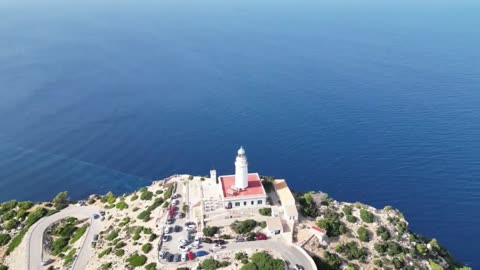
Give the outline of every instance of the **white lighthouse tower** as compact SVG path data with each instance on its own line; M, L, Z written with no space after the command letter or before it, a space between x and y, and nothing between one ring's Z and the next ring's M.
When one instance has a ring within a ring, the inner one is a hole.
M245 151L242 146L238 151L235 163L235 188L238 189L244 189L248 187L248 164L247 159L245 153Z

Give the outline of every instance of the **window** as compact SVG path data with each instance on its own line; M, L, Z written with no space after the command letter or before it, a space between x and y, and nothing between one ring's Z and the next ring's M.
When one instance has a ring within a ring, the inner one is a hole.
M262 204L264 202L262 200L258 200L257 204Z
M248 205L247 204L246 200L245 202L244 200L244 206Z
M235 206L240 206L240 202L235 202Z
M254 205L254 201L251 201L251 205Z

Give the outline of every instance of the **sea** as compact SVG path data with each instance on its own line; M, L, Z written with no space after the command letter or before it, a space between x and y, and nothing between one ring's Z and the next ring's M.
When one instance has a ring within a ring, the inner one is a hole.
M250 171L286 179L294 191L325 191L336 200L367 203L379 208L390 205L403 211L412 231L438 239L459 261L480 269L478 242L480 234L480 2L476 0L445 1L327 0L202 0L89 0L75 1L53 0L0 0L0 201L13 199L38 201L49 200L61 191L67 191L72 199L81 199L93 193L125 193L177 173L207 175L214 167L220 175L233 173L235 152L241 145L246 149Z

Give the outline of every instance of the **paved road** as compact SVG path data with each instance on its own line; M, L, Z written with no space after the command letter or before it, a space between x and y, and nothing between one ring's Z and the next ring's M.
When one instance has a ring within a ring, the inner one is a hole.
M99 209L92 206L71 206L51 216L42 219L38 222L30 229L26 239L27 239L27 247L26 252L25 269L32 270L42 269L42 261L49 259L47 258L42 258L43 242L43 236L45 231L52 223L68 217L75 217L79 219L91 218L93 214L99 213ZM93 235L99 233L101 226L101 221L98 219L91 219L91 223L88 230L85 239L79 252L77 260L71 269L85 269L89 258L92 252L92 249L90 244L93 240Z
M311 264L310 257L306 257L306 255L296 248L291 245L280 240L274 239L268 239L268 240L237 242L229 241L224 250L241 250L255 248L268 250L272 250L280 254L283 260L285 260L294 265L297 264L301 265L307 270L317 270L311 268Z

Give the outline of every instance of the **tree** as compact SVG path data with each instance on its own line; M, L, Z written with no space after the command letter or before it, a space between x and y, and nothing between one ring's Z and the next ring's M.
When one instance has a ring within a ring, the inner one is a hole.
M146 263L147 259L148 258L144 255L132 254L127 260L127 261L131 267L132 266L135 267L142 266Z
M317 222L317 226L321 228L326 230L329 237L335 237L343 234L346 233L346 228L343 222L341 222L338 216L338 214L334 213L330 213L325 215L325 218L321 219Z
M218 227L212 226L213 227L207 226L203 228L203 234L206 236L211 237L215 235L218 231Z
M370 223L372 223L374 220L374 215L370 212L364 209L361 209L360 212L360 216L363 222Z
M251 219L246 219L248 220L238 221L239 220L234 221L231 225L231 227L236 233L243 234L251 231L252 230L256 227L257 223L255 220Z
M56 210L60 210L65 208L67 207L69 203L68 196L68 192L66 191L58 193L53 199L52 202L54 205Z
M264 251L260 252L258 252L252 255L251 258L251 262L255 264L256 265L258 270L283 270L284 268L284 264L283 260L278 259L274 259L270 254Z
M156 270L156 263L154 262L147 264L145 267L146 270Z
M358 237L361 241L365 242L369 242L370 241L369 232L365 227L359 227L357 231Z

